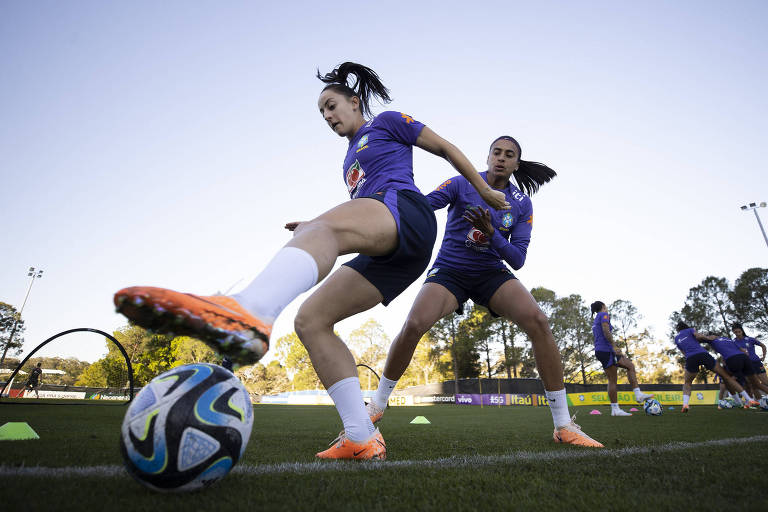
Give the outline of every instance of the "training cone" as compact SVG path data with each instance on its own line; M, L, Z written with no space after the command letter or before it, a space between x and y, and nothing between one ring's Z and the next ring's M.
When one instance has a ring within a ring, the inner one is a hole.
M598 410L594 409L588 414L593 415L601 415L602 413Z
M637 412L638 410L637 408L633 407L630 410L630 412Z
M430 424L430 422L426 417L422 416L417 416L409 423L414 424Z
M39 439L38 434L25 422L8 422L1 426L0 427L0 441L5 440L20 440Z

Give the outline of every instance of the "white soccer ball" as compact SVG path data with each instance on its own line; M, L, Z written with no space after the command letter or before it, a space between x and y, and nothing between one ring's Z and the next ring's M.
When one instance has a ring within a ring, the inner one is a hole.
M134 399L127 410L122 426L120 443L125 465L129 473L141 483L155 490L168 492L193 490L208 486L225 476L243 455L250 437L253 421L253 410L247 390L232 373L217 365L197 363L177 367L154 378Z
M729 400L719 400L718 403L719 406L724 409L729 409L733 408L734 404Z
M768 396L762 396L759 401L759 405L760 409L764 411L768 411Z
M659 402L655 399L647 399L644 403L643 407L645 412L647 415L658 416L662 415L663 411L663 408Z

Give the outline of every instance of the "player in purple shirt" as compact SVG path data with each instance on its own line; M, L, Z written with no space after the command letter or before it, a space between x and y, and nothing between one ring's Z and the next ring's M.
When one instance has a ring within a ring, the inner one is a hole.
M724 381L727 388L736 397L737 403L741 403L738 398L739 394L747 403L746 408L752 400L746 393L741 385L700 345L699 341L708 342L715 340L716 336L701 334L682 321L678 321L676 328L678 332L674 341L676 345L685 357L683 393L683 405L681 412L689 412L689 403L693 380L699 374L699 369L702 365L708 370L715 372Z
M755 374L748 354L748 350L740 348L735 341L725 337L718 337L708 343L723 357L724 364L724 368L733 375L736 380L745 387L749 394L754 398L753 402L762 395L768 394L768 386L762 383ZM751 405L757 405L755 402Z
M732 325L732 330L735 336L734 340L739 346L747 351L754 373L760 382L765 385L768 385L768 378L763 362L766 357L766 345L754 338L747 336L741 323L736 323ZM756 345L762 349L762 357L758 356L756 352Z
M634 365L630 359L624 355L615 346L612 333L613 329L610 323L610 317L605 304L601 301L597 301L591 304L591 312L596 315L594 319L592 328L594 339L595 355L601 364L608 379L608 394L611 406L611 416L631 416L631 413L621 410L618 403L617 383L618 377L618 367L626 369L629 382L632 387L637 402L641 403L645 400L653 397L655 395L643 393L639 386Z
M197 337L239 364L253 364L266 352L273 322L287 304L328 276L340 254L360 253L357 257L333 273L302 305L294 321L295 330L307 350L318 375L336 405L345 429L330 449L316 455L325 458L385 459L385 443L366 413L353 356L333 328L337 322L382 303L386 305L422 274L429 262L436 235L436 221L431 206L413 183L412 154L413 145L446 159L471 184L489 207L504 210L510 207L503 192L491 188L460 150L408 115L389 111L370 119L369 100L373 95L385 103L390 101L389 92L372 69L347 61L325 75L316 75L324 84L317 105L320 114L333 133L350 141L341 173L351 199L307 222L286 225L295 235L244 290L234 295L201 297L153 287L130 287L115 294L116 308L137 324L163 332L171 331Z
M571 420L568 410L560 355L546 317L528 291L514 276L504 263L516 270L524 265L532 228L532 206L528 196L555 176L555 172L542 164L521 160L521 147L513 137L503 136L492 142L487 160L488 170L480 175L487 184L504 194L512 208L494 212L463 176L451 177L426 197L435 210L449 205L445 235L438 255L411 309L403 327L391 345L379 387L367 410L375 422L382 417L389 396L408 366L419 340L438 320L455 311L461 312L467 298L487 307L493 316L501 316L519 325L532 341L537 365L549 402L555 427L553 438L557 442L596 447L604 446L587 435ZM509 181L514 174L519 188Z

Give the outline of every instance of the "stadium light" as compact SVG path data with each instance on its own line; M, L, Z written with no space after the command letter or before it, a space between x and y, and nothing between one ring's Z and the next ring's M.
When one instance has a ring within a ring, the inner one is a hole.
M25 306L35 279L38 279L42 277L44 271L41 269L35 269L35 267L30 267L27 274L31 279L26 295L20 310L17 312L13 327L0 359L0 366L4 362L7 352L11 345L14 336L17 329L19 320L21 319L21 315Z
M767 206L766 202L755 203L753 202L747 205L743 205L739 208L744 211L753 211L756 218L766 244L768 247L768 237L763 226L760 218L757 211L758 208L763 208Z

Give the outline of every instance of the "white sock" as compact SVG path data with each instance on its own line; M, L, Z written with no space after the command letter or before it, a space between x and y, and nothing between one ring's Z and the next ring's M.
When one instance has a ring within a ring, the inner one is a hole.
M742 406L743 404L741 400L738 395L731 395L732 400L733 399L737 406Z
M571 422L571 418L568 409L566 391L563 389L558 391L545 391L545 394L548 400L551 413L553 417L553 421L556 428L564 426Z
M286 306L299 295L313 287L317 283L318 273L317 263L309 253L296 247L282 247L257 277L242 291L232 296L240 305L260 319L268 323L272 323Z
M633 389L636 399L640 400L639 399L639 398L642 394L641 388L637 387Z
M683 398L683 405L684 407L688 406L690 398L690 395L685 395L684 393Z
M620 410L619 404L617 403L611 403L610 406L612 411L616 411Z
M387 405L389 397L396 386L398 381L396 380L391 380L387 378L382 375L381 379L378 386L377 390L373 398L375 404L382 409L385 409Z
M751 400L751 397L743 390L740 394L742 398L744 398L745 401L748 402Z
M341 380L332 385L327 391L334 403L341 417L346 434L349 439L356 442L365 441L374 433L375 429L366 411L358 377L350 377Z

